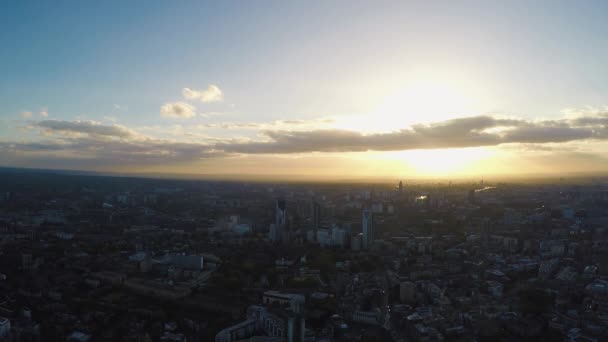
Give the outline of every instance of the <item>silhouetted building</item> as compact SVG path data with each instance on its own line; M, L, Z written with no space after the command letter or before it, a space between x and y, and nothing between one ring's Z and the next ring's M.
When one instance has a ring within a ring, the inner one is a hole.
M286 242L289 240L289 235L287 229L287 212L286 203L284 199L277 199L276 203L275 214L275 227L273 236L271 238L273 242L279 242L277 241Z
M362 214L362 232L363 236L362 243L362 249L369 249L374 240L374 230L373 215L371 210L365 209Z
M321 227L321 208L320 204L316 201L313 201L312 205L313 219L313 225L315 229L320 229Z
M0 340L2 340L9 337L11 328L10 320L8 318L0 317Z

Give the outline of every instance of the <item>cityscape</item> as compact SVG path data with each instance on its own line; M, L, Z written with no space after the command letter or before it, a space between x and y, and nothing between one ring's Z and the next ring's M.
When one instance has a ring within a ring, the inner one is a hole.
M560 341L602 341L608 334L608 177L559 181L555 183L497 183L489 181L415 183L404 180L392 184L227 182L129 178L32 170L2 169L0 180L0 289L0 336L10 341L295 341Z
M0 342L608 342L608 0L357 0L179 0L1 0L0 5Z

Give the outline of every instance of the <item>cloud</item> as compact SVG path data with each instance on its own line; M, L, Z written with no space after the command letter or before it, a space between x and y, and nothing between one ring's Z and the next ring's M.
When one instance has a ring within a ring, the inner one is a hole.
M214 150L208 146L196 143L184 143L160 139L125 140L109 139L99 139L92 137L79 137L60 140L49 140L37 142L7 143L0 142L0 156L15 153L26 157L30 155L37 156L44 156L58 158L83 160L84 164L93 162L106 167L125 165L161 165L172 162L186 162L195 160L227 156L223 152Z
M601 142L602 147L608 139L608 124L605 120L608 116L599 114L565 119L538 121L499 118L487 115L459 118L427 124L419 124L393 132L367 134L357 131L334 129L311 129L304 120L276 121L268 123L226 123L198 125L194 128L247 128L259 130L256 138L228 138L202 136L194 133L187 136L183 126L160 126L146 135L125 126L84 120L69 121L59 120L44 120L30 123L28 127L40 129L42 134L37 140L28 142L0 142L0 152L10 152L12 156L29 155L82 159L104 161L109 165L136 165L148 163L162 165L173 162L183 162L204 159L243 155L283 154L326 152L398 151L403 150L457 148L503 145L507 148L530 153L534 150L547 152L558 151L560 147L585 141ZM170 133L172 129L176 129L175 140L158 138L153 135Z
M68 161L81 160L83 165L89 165L93 164L102 167L129 165L163 165L169 162L185 162L199 159L212 158L227 155L222 151L216 151L212 144L193 142L183 142L146 136L124 126L114 124L106 125L92 121L72 121L46 120L31 124L29 128L40 128L44 134L44 140L21 142L0 142L0 157L13 158L17 155L24 159L44 160L48 162L55 160Z
M318 152L395 151L401 150L454 148L493 146L510 143L559 143L590 139L608 139L608 127L600 124L579 126L579 122L595 122L586 117L575 120L542 121L538 122L509 119L500 119L489 116L476 116L455 119L423 125L414 125L410 128L388 133L365 134L354 131L331 129L312 130L306 131L270 130L262 132L267 141L231 142L219 143L216 147L226 152L248 154L272 154Z
M197 125L198 128L210 128L233 129L249 129L268 130L291 127L302 127L307 126L312 127L316 127L335 122L333 119L321 118L322 119L302 120L278 120L267 122L258 123L254 122L229 122L209 123Z
M193 100L199 100L202 102L218 102L223 101L223 92L218 86L211 84L206 89L200 90L196 90L189 88L182 88L182 94L186 99Z
M48 110L46 109L42 109L39 113L40 116L46 118L49 116Z
M160 112L161 116L165 117L178 118L190 118L196 116L196 108L189 104L182 102L177 102L173 103L167 103L161 106Z
M24 118L28 118L32 117L32 112L30 111L24 111L20 113L20 116Z
M108 137L131 139L139 136L136 132L124 126L115 124L111 125L104 125L98 122L92 121L80 121L43 120L32 125L34 127L38 127L43 129L46 133L55 134L60 134L64 133L73 134L84 134L93 136Z

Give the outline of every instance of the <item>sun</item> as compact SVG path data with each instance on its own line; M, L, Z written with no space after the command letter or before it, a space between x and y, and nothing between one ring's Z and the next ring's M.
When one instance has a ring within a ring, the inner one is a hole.
M474 147L470 148L439 149L427 150L416 150L392 152L383 153L383 158L390 160L402 160L404 169L414 173L418 176L422 177L427 176L431 177L450 176L459 176L478 173L480 163L488 159L492 154L490 150L484 147Z
M464 115L468 115L478 110L476 105L479 100L471 86L463 82L457 82L453 80L428 78L409 81L404 83L400 86L384 92L385 96L375 101L374 109L370 112L365 114L351 115L336 118L333 126L337 128L370 133L375 132L387 132L399 130L414 124L441 121Z
M448 82L424 81L418 81L398 89L384 99L378 107L375 114L385 117L404 124L409 124L444 120L462 113L467 107L471 101L468 96L459 88L454 86Z
M365 134L393 132L408 128L416 124L422 124L443 121L480 112L484 95L473 82L447 75L425 74L403 82L400 86L384 92L385 96L376 102L375 108L372 112L362 115L352 115L337 118L334 122L334 128L357 131ZM383 165L389 166L401 165L401 169L394 171L408 174L412 173L422 177L427 176L433 177L472 174L476 172L480 162L484 161L493 154L489 148L477 147L479 148L462 148L384 152L367 152L364 158L376 161Z

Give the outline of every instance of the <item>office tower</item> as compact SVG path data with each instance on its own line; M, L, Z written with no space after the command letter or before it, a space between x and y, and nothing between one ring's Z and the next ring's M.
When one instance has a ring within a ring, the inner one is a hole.
M5 338L9 339L11 328L10 320L9 319L4 317L0 317L0 339L3 340Z
M302 314L298 313L289 313L287 321L287 334L286 338L287 342L305 342L305 330L306 332L305 323L305 319Z
M362 234L357 234L359 235L352 236L351 241L351 250L354 251L359 251L361 250L362 240Z
M278 233L276 227L276 226L273 222L269 227L269 231L268 236L271 241L274 242L278 241Z
M313 200L312 204L313 222L312 222L315 229L320 229L321 225L321 208L320 204L316 201Z
M363 233L362 246L364 250L369 249L374 240L374 232L373 215L371 210L365 209L362 214L362 235Z
M276 203L275 214L275 229L272 238L273 242L281 241L285 242L288 238L287 225L287 216L286 203L284 199L277 199Z
M400 193L404 192L403 191L403 183L404 182L400 181L398 187Z

